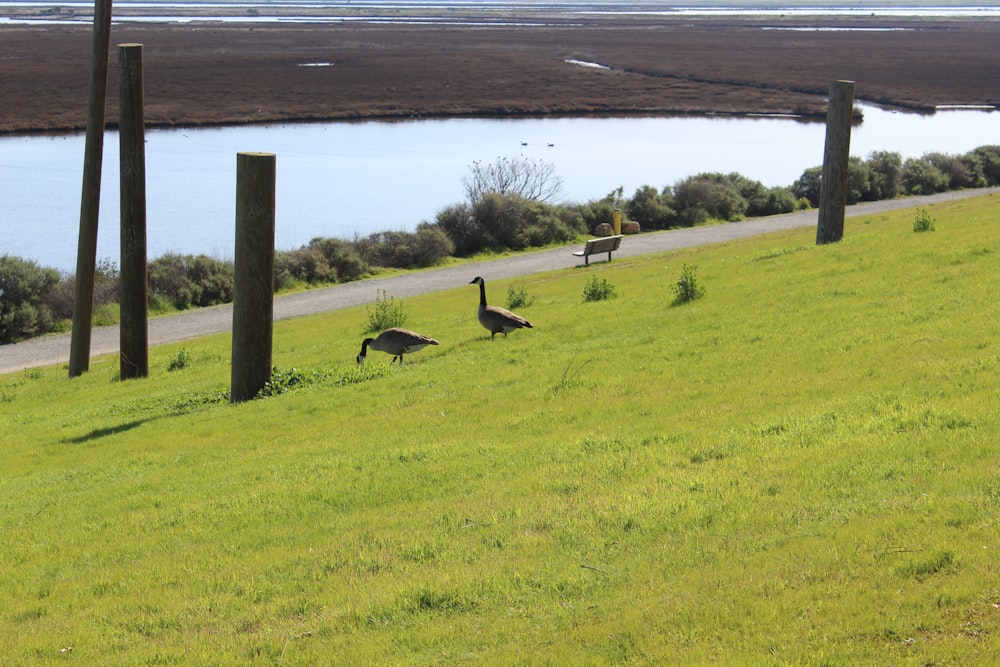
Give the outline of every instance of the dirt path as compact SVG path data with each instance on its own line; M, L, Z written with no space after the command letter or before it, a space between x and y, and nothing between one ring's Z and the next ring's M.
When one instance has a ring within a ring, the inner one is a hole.
M395 276L358 281L279 297L274 301L274 319L279 320L374 303L381 290L396 299L459 287L480 274L488 280L506 279L581 265L579 259L571 254L578 246L521 254L505 258ZM813 210L786 215L759 218L741 222L644 234L626 238L615 256L621 258L725 241L816 224L817 212ZM232 306L225 305L149 320L149 342L151 346L231 331ZM0 375L35 367L69 363L70 333L40 337L12 345L0 346ZM998 196L999 187L943 193L935 195L859 204L848 208L847 217L875 215L888 211L981 196ZM91 357L117 353L119 346L119 331L117 326L95 328L91 342Z

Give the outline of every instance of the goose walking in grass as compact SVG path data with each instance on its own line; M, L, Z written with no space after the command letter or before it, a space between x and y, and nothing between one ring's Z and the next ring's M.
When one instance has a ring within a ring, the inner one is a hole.
M365 360L368 348L393 355L390 365L398 359L401 366L403 364L403 354L415 352L429 345L438 345L439 341L406 329L394 327L384 330L375 338L365 338L362 343L362 349L356 360L360 364Z
M491 340L498 333L502 333L506 336L510 331L521 328L533 328L531 323L524 318L506 309L500 307L487 305L484 278L476 276L469 284L478 284L480 289L480 303L478 309L478 319L482 326L491 332Z

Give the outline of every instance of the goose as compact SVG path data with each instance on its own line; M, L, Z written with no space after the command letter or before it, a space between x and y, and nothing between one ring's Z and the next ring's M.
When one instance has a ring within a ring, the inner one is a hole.
M482 326L491 332L491 340L497 332L502 332L505 336L511 331L521 328L533 328L532 324L522 317L506 309L500 307L487 305L485 289L485 280L477 275L469 284L478 284L480 288L480 303L478 309L478 319Z
M439 341L406 329L394 327L383 331L375 338L365 338L362 343L362 348L356 360L360 364L365 360L368 348L394 355L390 364L398 359L401 366L404 354L418 351L428 345L438 345Z

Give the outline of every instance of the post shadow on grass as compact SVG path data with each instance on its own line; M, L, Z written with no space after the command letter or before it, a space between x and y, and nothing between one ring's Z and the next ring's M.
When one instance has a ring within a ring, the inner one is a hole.
M120 425L97 429L95 429L86 434L70 438L67 438L63 441L72 444L82 444L87 442L105 437L122 433L135 429L145 423L155 419L158 417L153 417L145 419L132 421Z

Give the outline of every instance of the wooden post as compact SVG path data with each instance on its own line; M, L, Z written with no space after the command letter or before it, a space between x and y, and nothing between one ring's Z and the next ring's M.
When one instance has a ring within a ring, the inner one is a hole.
M94 297L101 180L112 11L112 0L95 0L95 6L83 175L80 215L73 318L69 362L69 378L80 376L89 369L89 363Z
M620 209L614 209L613 214L613 232L616 236L621 234L621 229L622 213Z
M825 145L821 179L820 206L817 230L817 245L840 241L843 235L847 193L847 186L854 93L854 81L835 81L831 83L828 107Z
M272 153L247 153L237 154L236 231L234 271L231 402L236 403L254 398L271 378L274 268L276 158Z
M121 237L120 342L120 376L122 380L148 376L148 333L145 153L142 44L121 44L118 48L119 63L120 159L120 233Z

